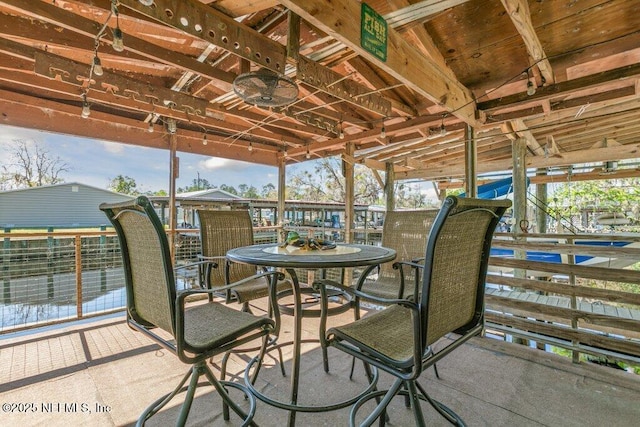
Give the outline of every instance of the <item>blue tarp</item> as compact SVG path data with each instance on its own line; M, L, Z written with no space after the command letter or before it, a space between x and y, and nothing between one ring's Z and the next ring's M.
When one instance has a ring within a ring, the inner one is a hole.
M513 190L513 184L512 179L513 178L509 177L504 179L498 180L479 186L477 192L478 196L476 197L483 199L493 199L504 196L511 193ZM526 181L528 187L530 180L527 176ZM461 193L459 197L465 197L465 193Z

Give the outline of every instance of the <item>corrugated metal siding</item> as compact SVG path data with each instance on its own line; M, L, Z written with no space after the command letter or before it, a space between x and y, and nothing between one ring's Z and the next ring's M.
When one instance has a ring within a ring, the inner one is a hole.
M42 187L38 187L22 190L0 193L0 227L20 228L45 227L93 227L108 223L106 216L97 208L101 202L117 202L131 199L131 197L96 188L75 183Z

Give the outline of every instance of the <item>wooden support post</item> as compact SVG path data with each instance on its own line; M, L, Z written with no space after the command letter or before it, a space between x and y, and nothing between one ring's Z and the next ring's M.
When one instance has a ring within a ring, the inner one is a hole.
M176 180L179 174L179 168L178 159L176 155L177 149L177 136L174 131L169 133L170 157L170 171L169 194L169 247L172 261L175 263L175 251L177 220L176 191Z
M548 200L547 185L546 183L540 183L536 185L536 215L537 233L547 233L547 213L546 209ZM543 176L547 175L546 169L537 169L536 176Z
M343 161L343 170L345 174L345 243L351 243L353 239L352 234L354 215L354 166L352 162ZM352 142L348 142L345 147L345 154L348 159L352 159L355 149L355 144ZM352 269L346 269L344 276L344 280L343 284L346 286L350 286L353 278L353 273Z
M395 210L395 176L393 163L387 161L386 166L385 181L384 190L386 202L386 211L391 211Z
M278 168L277 209L277 225L281 228L277 231L283 230L284 225L284 221L286 193L286 169L285 156L281 155L278 161ZM281 243L283 237L281 232L278 232L278 242Z
M513 207L513 216L514 222L512 230L515 234L521 233L521 221L526 220L526 159L527 141L523 138L517 138L513 143L512 155L513 157L513 171L512 176L514 200ZM524 259L525 255L524 251L516 251L515 257L519 259ZM524 270L518 270L514 274L515 277L524 277Z
M475 139L475 135L474 128L467 124L466 129L465 158L465 191L468 197L477 197L477 145Z

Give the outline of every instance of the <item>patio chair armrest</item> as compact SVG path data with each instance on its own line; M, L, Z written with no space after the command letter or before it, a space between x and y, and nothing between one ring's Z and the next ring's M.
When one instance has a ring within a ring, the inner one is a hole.
M395 269L399 269L403 266L409 266L413 268L419 269L424 268L424 265L419 263L413 260L411 261L398 261L393 263L393 268Z
M256 279L262 277L266 277L276 275L278 280L284 280L285 276L282 272L272 270L256 274L226 285L222 286L218 286L214 289L193 289L180 291L178 294L178 299L184 298L190 294L216 294L221 291L230 290L238 286Z
M200 261L199 262L203 264L211 264L212 268L218 268L219 264L225 261L227 257L223 256L214 256L212 257L204 256L198 253L197 257Z
M368 294L367 293L341 284L329 279L320 279L315 281L312 286L316 289L323 287L331 287L336 288L348 294L352 297L356 296L367 300L381 303L386 305L397 304L417 309L417 304L413 301L405 299L394 299L384 298Z
M192 262L184 264L179 265L174 267L174 271L177 270L181 270L181 269L193 267L198 266L205 265L210 263L210 261L198 261L196 262Z
M367 267L359 277L355 287L356 290L361 290L366 280L369 275L374 269L378 268L380 264L374 264L376 265L371 265Z

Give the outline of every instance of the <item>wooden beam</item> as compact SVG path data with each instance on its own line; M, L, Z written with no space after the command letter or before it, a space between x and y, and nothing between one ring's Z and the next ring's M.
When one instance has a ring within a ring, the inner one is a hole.
M522 119L516 119L511 121L511 125L515 133L519 136L526 139L527 143L527 147L536 155L544 155L545 151L528 128Z
M154 7L143 6L138 0L118 0L122 5L169 26L186 32L224 49L232 53L278 73L284 74L287 61L287 47L263 34L237 22L225 14L194 0L154 0ZM345 79L330 69L301 55L298 64L299 79L338 98L379 114L388 115L391 103L386 98L351 80ZM188 21L188 26L182 23Z
M147 133L147 125L139 120L126 118L101 111L91 111L91 115L85 119L80 117L80 105L72 105L29 96L7 91L0 90L0 116L2 116L2 123L6 125L89 138L94 138L133 145L167 150L168 146L163 132ZM209 144L205 146L201 143L202 133L179 129L176 134L178 139L178 151L237 160L242 160L264 165L277 166L277 150L270 151L254 149L250 154L245 145L238 144L230 145L228 140L209 135ZM98 134L95 129L101 129Z
M530 13L529 6L527 0L501 0L504 7L508 13L514 25L521 36L526 46L528 53L532 60L532 65L537 66L542 76L548 84L554 83L555 79L551 65L540 42L532 23Z
M628 144L620 146L556 154L547 158L543 157L531 157L526 160L526 168L541 168L563 166L588 163L599 163L605 161L614 161L624 159L634 159L640 157L640 144ZM407 179L422 179L429 180L438 179L444 177L460 177L464 176L464 165L444 165L437 163L426 164L426 170L401 172L396 174L396 179L400 180ZM506 171L512 169L512 163L511 159L502 160L487 162L480 162L478 165L478 174L498 171Z
M628 78L636 77L640 75L640 63L626 66L583 77L554 84L544 87L538 89L535 94L530 96L523 92L518 93L483 102L478 102L477 107L489 117L491 113L504 108L510 108L524 104L529 104L535 101L549 100L556 97L580 90L598 87L605 83Z
M281 3L318 28L342 42L353 50L417 92L443 107L465 122L473 125L477 124L475 102L472 93L457 80L452 80L448 72L444 71L431 59L422 54L419 50L412 46L392 28L388 28L387 59L384 63L361 46L361 17L360 3L348 0L327 1L323 0L282 0Z
M28 0L3 0L2 3L9 8L34 18L36 27L40 25L37 21L44 21L57 27L61 27L74 33L87 37L87 45L89 49L93 49L93 40L100 30L100 24L68 11L49 2L35 2ZM138 54L150 60L172 65L185 71L191 71L205 77L219 81L222 89L230 90L235 74L215 68L189 57L163 48L136 37L132 34L126 34L126 51ZM41 33L35 32L23 37L39 37ZM50 38L43 38L42 43L50 43ZM15 22L8 27L15 28ZM111 34L107 30L106 35Z

